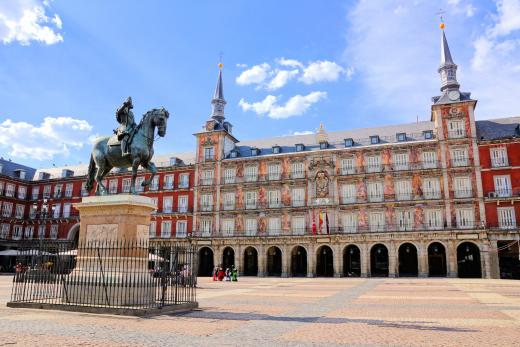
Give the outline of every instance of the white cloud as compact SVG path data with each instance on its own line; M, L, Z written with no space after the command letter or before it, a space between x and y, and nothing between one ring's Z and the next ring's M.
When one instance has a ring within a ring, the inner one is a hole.
M40 42L49 45L55 44L63 41L63 37L59 31L62 27L62 22L60 17L56 14L51 18L46 14L49 4L48 2L43 2L39 0L21 0L17 1L0 1L0 39L5 45L14 42L18 42L23 45L28 45L33 41Z
M283 58L280 58L276 59L277 64L281 66L291 67L295 68L293 67L303 68L304 66L302 63L297 60L293 59L288 59L281 57Z
M236 79L236 83L240 85L259 84L265 81L271 68L269 64L265 63L256 65L242 72Z
M499 0L496 2L497 6L497 10L496 21L494 26L491 30L492 36L501 36L510 34L512 32L520 29L520 0Z
M278 70L275 72L275 76L267 83L266 88L268 90L275 90L280 88L286 85L290 79L296 77L300 70L296 69L294 70Z
M345 69L336 63L329 61L316 61L311 63L303 69L303 74L300 78L301 81L307 84L311 84L316 82L327 81L336 81L341 74L345 72Z
M269 94L265 99L259 102L249 103L242 99L239 101L239 105L245 113L247 111L252 111L260 115L266 115L271 118L276 119L283 119L304 114L312 105L327 97L327 92L316 91L304 96L300 95L296 95L292 97L283 105L278 105L278 97Z
M69 117L46 117L41 124L35 125L25 122L16 122L8 119L0 124L0 148L7 148L9 155L21 158L29 158L39 160L47 160L52 158L57 155L65 155L69 154L71 148L79 149L84 145L91 142L93 135L92 131L93 127L87 121L76 119Z
M288 134L289 136L294 135L310 135L315 133L313 131L305 130L303 131L290 131Z

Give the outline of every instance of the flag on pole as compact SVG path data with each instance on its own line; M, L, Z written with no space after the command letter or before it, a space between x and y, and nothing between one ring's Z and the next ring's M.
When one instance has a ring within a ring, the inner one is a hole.
M326 228L327 236L329 233L329 221L328 214L329 213L325 212Z
M319 228L319 233L321 234L323 230L323 221L324 223L323 213L321 210L319 213L319 225L318 230Z
M312 210L312 231L313 235L315 235L317 230L316 229L316 223L314 210Z

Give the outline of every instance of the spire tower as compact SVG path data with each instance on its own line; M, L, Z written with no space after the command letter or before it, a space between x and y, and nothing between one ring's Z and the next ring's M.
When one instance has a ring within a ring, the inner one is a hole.
M219 73L217 82L213 98L211 101L212 107L212 113L211 118L221 123L223 122L225 118L224 114L224 110L226 103L223 93L222 70L223 65L219 62Z
M440 24L441 32L441 55L440 66L438 70L441 78L441 87L440 89L442 93L446 90L451 91L458 91L460 86L456 78L457 65L453 61L449 47L444 30L446 24L442 23Z

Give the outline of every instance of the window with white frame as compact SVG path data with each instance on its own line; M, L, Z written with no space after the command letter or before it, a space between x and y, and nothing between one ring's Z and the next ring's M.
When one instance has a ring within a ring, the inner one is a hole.
M410 179L405 179L407 180L397 180L395 183L395 189L396 199L399 200L410 200L413 198L412 189L412 184Z
M161 238L170 238L171 236L171 230L172 222L170 221L162 221L161 226Z
M89 194L89 193L86 188L86 182L82 182L81 185L81 195L84 196L88 196Z
M258 175L258 166L254 165L255 166L251 165L245 167L245 181L248 182L253 182L257 181Z
M257 233L257 219L255 218L246 218L245 223L245 232L247 236L255 236Z
M235 183L236 181L236 168L234 167L229 167L224 169L224 183L229 184Z
M201 184L204 185L212 185L214 180L214 172L211 168L210 170L204 170L202 171L201 180Z
M6 184L5 195L5 196L10 197L14 197L15 191L15 185L13 184Z
M63 186L63 184L56 184L54 188L54 198L60 198L62 194Z
M149 237L151 238L155 238L156 236L156 221L152 221L150 222L149 231Z
M442 229L443 225L442 212L440 209L425 209L424 212L424 226L426 229L433 230L438 230Z
M516 229L516 219L514 207L499 207L498 209L497 207L498 216L499 228L504 229Z
M141 176L142 177L137 177L135 183L135 189L139 192L145 191L144 190L144 186L142 186L143 181L144 183L145 177Z
M202 236L211 236L212 230L212 220L208 218L201 219L200 224L200 225Z
M372 155L366 157L366 171L370 173L371 172L380 172L381 170L381 156L379 155Z
M67 185L66 183L65 190L65 197L70 198L72 197L73 193L73 183L68 183Z
M268 219L268 227L267 225L268 230L267 230L269 235L278 235L280 234L281 224L281 219L278 217L273 217Z
M507 149L506 147L491 147L490 150L491 163L492 167L501 167L508 166L508 162Z
M393 166L394 170L408 170L409 166L409 156L408 152L400 152L396 153L393 153Z
M34 186L32 189L32 198L33 200L37 200L39 196L39 186Z
M23 227L20 225L14 225L13 228L13 234L12 238L15 240L20 240L22 238L23 232Z
M50 185L46 185L45 187L44 185L43 192L43 196L44 200L46 197L46 199L50 198L51 192L51 187Z
M29 218L32 219L36 218L37 207L33 205L30 205L29 210Z
M235 223L234 219L230 218L228 219L223 219L222 222L222 235L225 236L233 236L234 233Z
M233 210L235 207L235 193L233 192L224 192L222 196L223 198L223 209L226 210Z
M456 217L457 227L461 229L465 229L472 228L475 226L474 212L474 209L470 207L466 208L456 208Z
M368 200L371 202L378 202L383 201L384 194L383 193L383 183L381 182L368 182L367 185Z
M343 232L346 233L353 233L357 232L358 228L358 213L352 212L346 212L342 214L341 219L342 217L342 222Z
M23 186L18 186L18 198L21 199L25 199L27 191L27 187Z
M50 230L50 238L53 239L57 239L58 235L58 227L60 227L56 224L52 224Z
M277 208L281 206L281 195L279 190L272 190L268 191L268 204L269 208Z
M374 212L370 212L368 216L369 228L371 232L375 232L384 231L385 227L385 217L384 212L380 211L376 211Z
M11 225L7 223L3 223L1 226L0 233L0 238L3 239L7 239L9 234L10 226Z
M437 156L436 152L432 150L433 151L424 151L421 153L422 159L422 167L425 169L433 168L437 168Z
M2 216L5 217L9 217L12 215L13 203L9 202L4 202L2 206Z
M463 148L461 147L459 148L455 148L451 149L451 157L452 165L453 167L457 167L468 166L468 152L467 148Z
M304 163L302 162L293 162L291 165L291 176L293 179L304 178L305 176L305 170Z
M158 207L158 197L151 197L151 201L155 208L156 211Z
M257 207L257 192L255 191L246 191L245 193L245 197L246 209L256 209Z
M305 188L299 187L295 188L292 188L291 193L292 206L295 207L300 207L305 205Z
M170 174L164 176L163 187L163 189L173 189L174 181L174 175Z
M423 178L423 194L425 199L439 199L441 194L440 187L440 179L437 177L431 177L427 178Z
M281 165L278 163L272 163L268 165L268 179L271 180L280 180L281 176Z
M171 213L173 209L173 197L169 196L165 197L163 197L163 201L162 210L163 213Z
M112 194L117 194L118 190L118 179L113 179L109 181L109 193Z
M187 236L187 221L183 220L180 220L176 222L176 237L183 237L183 238Z
M291 224L292 234L295 235L304 235L305 233L305 217L303 216L293 216L291 220Z
M408 210L398 210L396 214L396 223L398 230L403 231L408 231L413 229L414 215L414 214L413 210L412 210L406 209Z
M452 120L448 122L448 137L451 138L460 138L465 137L465 130L464 121L462 120Z
M207 161L211 161L215 159L214 147L207 147L205 148L204 149L204 160Z
M53 218L59 218L60 216L61 208L61 204L54 204L53 207Z
M202 211L212 211L213 207L213 195L211 194L201 194L201 207Z
M188 196L186 195L182 195L178 196L178 212L181 213L186 213L188 210Z
M154 176L150 185L150 190L155 191L159 189L159 176Z
M45 225L39 225L38 230L38 237L39 239L43 239L45 238L46 230L46 229Z
M345 175L354 174L355 172L355 159L352 157L348 158L343 158L341 161L341 175Z
M455 198L467 198L472 196L472 190L471 181L470 177L463 176L461 177L454 177L453 184L454 182L454 194Z
M24 238L27 239L31 239L33 238L34 230L34 226L30 225L29 225L25 227L24 234Z
M122 183L122 191L123 193L127 193L130 192L131 184L131 178L123 178Z
M183 173L179 175L179 183L178 187L184 189L189 187L189 174L187 173Z
M63 217L67 218L70 217L71 209L71 203L64 203L63 208Z
M356 201L356 185L351 183L347 184L342 184L341 187L341 202L344 204L355 203Z
M495 190L495 194L499 197L508 197L512 196L512 192L511 181L510 175L498 175L493 177L494 181Z
M25 210L25 206L21 204L17 204L16 206L15 213L15 218L19 219L23 219Z

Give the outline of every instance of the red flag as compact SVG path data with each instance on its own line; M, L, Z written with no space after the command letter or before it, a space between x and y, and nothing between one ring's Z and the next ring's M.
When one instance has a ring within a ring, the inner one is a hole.
M312 213L312 232L315 236L316 232L316 225L315 214L313 210Z

